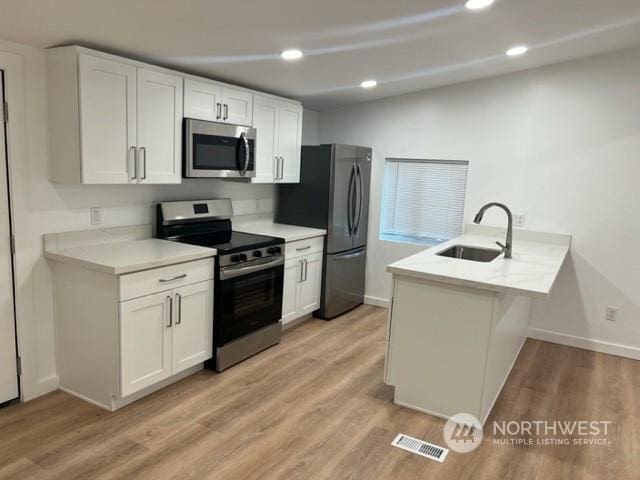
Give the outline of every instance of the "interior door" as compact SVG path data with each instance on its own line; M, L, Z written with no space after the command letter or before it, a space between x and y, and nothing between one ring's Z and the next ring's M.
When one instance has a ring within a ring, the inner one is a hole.
M173 321L171 313L172 292L164 292L127 301L120 304L120 355L121 377L121 393L123 397L154 384L170 376L172 371L172 329Z
M183 111L182 107L183 95L182 78L156 71L139 68L137 74L137 107L137 136L139 152L140 183L181 183L182 127Z
M353 210L354 196L355 165L357 152L357 148L353 146L336 144L333 148L332 175L331 182L327 244L327 253L331 254L345 251L353 248L353 240L351 234L351 218Z
M255 165L256 176L252 178L252 183L274 183L276 175L276 164L275 157L277 154L277 131L278 109L278 102L270 98L254 95L253 120L253 126L256 130L257 137L256 142Z
M372 153L370 148L357 147L357 166L356 187L357 191L355 208L356 214L353 236L353 248L365 246L367 242L368 219L370 188Z
M13 298L12 260L10 241L10 227L9 198L7 184L7 160L5 146L5 123L0 120L0 404L19 397L17 367L17 360ZM3 78L0 70L0 106L3 105L4 97Z
M82 54L79 57L80 111L82 134L81 150L83 183L92 184L130 183L136 181L133 163L136 140L136 67L126 64Z
M173 361L173 374L174 374L212 358L213 341L212 337L213 327L213 282L211 280L174 289L174 317L172 357Z
M300 179L301 132L302 118L302 107L297 104L291 104L284 102L280 103L278 118L278 151L282 161L280 183L298 183Z

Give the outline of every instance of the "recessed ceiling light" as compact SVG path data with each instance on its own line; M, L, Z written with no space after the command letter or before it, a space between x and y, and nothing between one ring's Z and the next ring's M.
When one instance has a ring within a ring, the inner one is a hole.
M472 10L478 10L483 9L488 7L494 3L494 0L468 0L465 4L466 8Z
M367 89L376 87L377 85L377 81L372 79L368 80L366 80L362 82L361 82L360 86L363 88Z
M281 57L286 60L297 60L303 57L303 53L301 50L297 49L288 49L281 52Z
M528 47L524 46L515 46L506 51L506 55L509 56L519 56L524 54L528 51Z

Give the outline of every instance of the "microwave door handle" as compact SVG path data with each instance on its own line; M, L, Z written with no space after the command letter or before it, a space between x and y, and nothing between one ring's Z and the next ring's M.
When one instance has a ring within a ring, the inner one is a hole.
M249 143L245 133L243 131L240 135L240 139L239 140L243 142L245 152L243 164L241 168L240 169L240 175L243 176L246 174L248 167L250 158Z

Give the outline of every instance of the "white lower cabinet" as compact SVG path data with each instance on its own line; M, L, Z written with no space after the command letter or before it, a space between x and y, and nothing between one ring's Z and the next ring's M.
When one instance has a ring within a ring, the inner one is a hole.
M58 367L61 389L109 410L114 410L202 368L202 363L211 358L213 351L213 258L208 258L121 275L116 275L58 262L54 262L54 273Z
M323 240L321 236L311 239L287 243L286 248L285 259L282 317L283 325L311 313L320 307L322 276L323 248Z
M121 396L126 396L145 388L206 360L212 357L212 305L213 283L212 280L120 303L121 387Z

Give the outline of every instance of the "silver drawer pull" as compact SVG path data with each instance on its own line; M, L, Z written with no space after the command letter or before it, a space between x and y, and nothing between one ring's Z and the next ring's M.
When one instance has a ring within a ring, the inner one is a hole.
M296 251L302 251L307 250L311 248L311 245L309 245L304 247L298 248L296 248Z
M175 277L166 279L159 279L160 284L161 283L165 283L175 281L186 278L187 276L187 274L182 274Z

